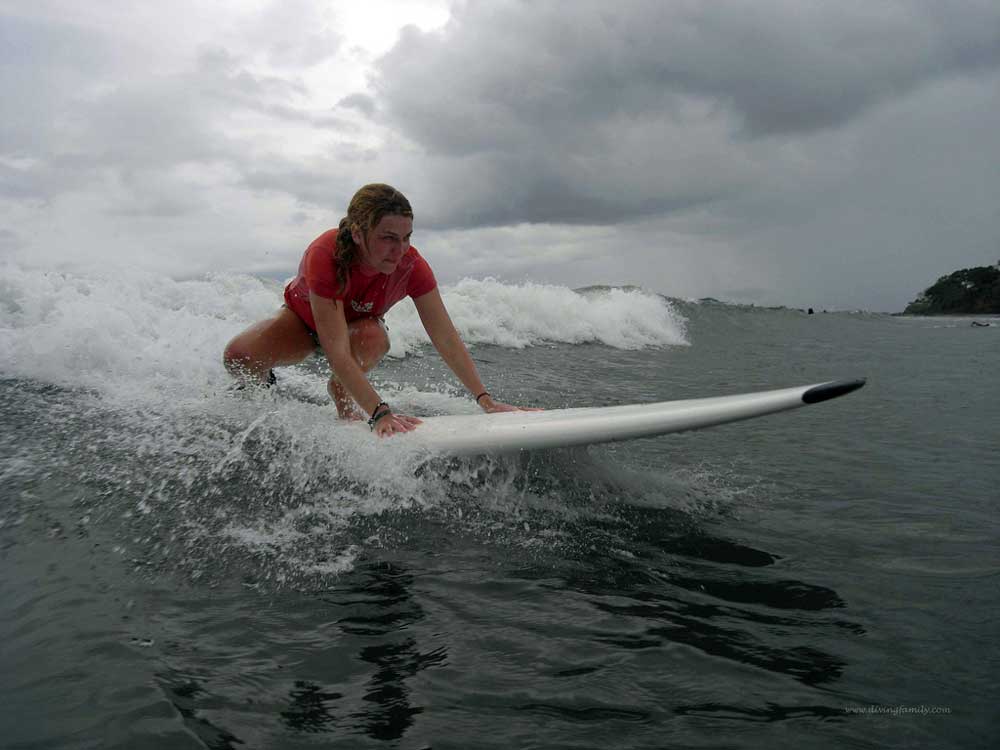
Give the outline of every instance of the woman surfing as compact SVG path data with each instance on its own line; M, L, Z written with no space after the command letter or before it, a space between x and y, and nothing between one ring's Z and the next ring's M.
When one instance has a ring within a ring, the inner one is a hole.
M415 429L421 419L394 413L365 376L388 352L390 345L383 315L406 295L412 298L422 324L437 351L485 412L516 411L520 408L494 400L484 386L469 353L448 315L429 264L410 243L414 216L408 200L396 189L386 184L369 184L358 190L338 228L323 233L306 249L295 278L285 286L284 304L275 316L253 325L235 337L224 350L225 368L242 384L273 385L273 367L297 364L321 347L333 371L327 387L341 419L364 419L356 408L361 407L372 430L381 437Z

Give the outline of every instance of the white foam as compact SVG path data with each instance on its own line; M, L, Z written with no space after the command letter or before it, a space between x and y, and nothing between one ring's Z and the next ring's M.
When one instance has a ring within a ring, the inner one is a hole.
M47 272L7 265L0 283L0 371L4 376L33 379L71 387L85 387L122 398L153 392L170 396L225 387L229 382L221 363L221 352L229 339L251 323L273 314L281 303L281 285L244 275L214 275L202 279L179 281L164 276L125 270L88 275ZM661 297L637 290L607 289L580 294L565 287L537 284L506 284L493 279L464 280L441 291L450 314L466 343L518 348L548 342L574 344L595 342L623 349L687 344L684 319ZM429 342L410 300L395 306L386 318L391 330L392 356L403 357Z
M661 296L634 289L602 289L579 293L565 287L533 283L509 284L492 279L477 280L465 279L453 286L442 288L442 297L453 321L466 344L490 344L512 348L520 348L545 342L574 344L599 343L622 349L630 349L687 344L684 318ZM386 318L392 334L392 356L403 356L428 341L413 305L408 302L392 309Z
M273 313L278 306L277 288L248 276L214 276L199 280L178 281L162 276L131 271L85 276L23 269L6 265L0 285L0 372L7 377L17 377L117 394L156 391L190 392L191 388L222 385L225 377L220 354L227 340L253 320Z

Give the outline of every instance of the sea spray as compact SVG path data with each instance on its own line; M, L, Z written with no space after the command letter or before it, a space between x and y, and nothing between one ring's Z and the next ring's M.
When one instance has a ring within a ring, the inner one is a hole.
M510 348L520 348L545 342L574 344L599 343L622 349L632 349L687 344L684 318L661 296L634 289L602 289L580 293L565 287L533 283L509 284L492 279L477 280L465 279L452 286L442 289L442 297L455 325L467 344L489 344ZM387 317L393 345L390 355L402 356L428 341L413 305L406 303L394 308Z
M281 302L281 285L244 275L213 275L202 279L178 281L164 276L125 270L83 276L6 266L0 292L0 370L4 376L26 378L73 388L90 388L116 400L173 399L182 394L215 392L229 384L220 355L227 341L245 327L276 312ZM453 321L467 343L519 348L544 343L598 343L624 350L687 344L684 319L663 297L638 290L604 289L579 293L565 287L537 284L506 284L493 279L465 280L440 290ZM387 314L392 346L390 357L404 357L429 343L411 301L405 300Z

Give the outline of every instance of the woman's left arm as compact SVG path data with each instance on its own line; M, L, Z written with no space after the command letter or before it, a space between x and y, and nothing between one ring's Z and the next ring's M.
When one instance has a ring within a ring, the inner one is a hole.
M530 410L495 401L484 386L467 348L455 328L445 307L438 289L434 289L413 300L421 321L433 344L445 362L474 397L486 393L477 403L487 413L507 411Z

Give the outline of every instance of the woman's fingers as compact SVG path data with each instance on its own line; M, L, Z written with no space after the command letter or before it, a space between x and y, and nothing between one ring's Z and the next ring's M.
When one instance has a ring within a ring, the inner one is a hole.
M423 422L418 418L394 414L390 414L380 419L376 424L375 432L380 437L384 437L399 433L411 431Z
M423 422L418 418L400 415L396 415L396 422L400 424L405 428L405 431L410 431Z

